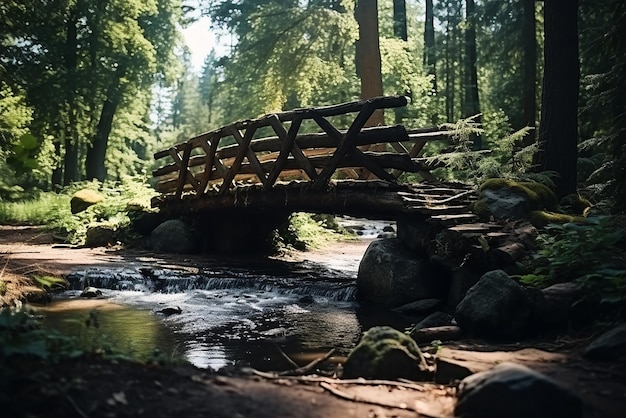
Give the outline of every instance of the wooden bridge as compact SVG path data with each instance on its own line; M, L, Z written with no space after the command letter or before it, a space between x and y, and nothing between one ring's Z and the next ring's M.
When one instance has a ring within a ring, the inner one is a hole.
M394 220L400 214L419 212L427 215L448 214L466 211L473 192L466 185L439 182L431 172L438 165L420 155L428 141L449 140L452 132L433 128L407 130L401 125L364 128L365 123L375 110L405 106L408 99L400 96L379 98L330 106L296 110L267 115L257 119L240 121L196 137L155 154L155 160L165 159L167 163L153 172L158 182L156 188L162 194L153 200L153 205L164 211L179 214L202 211L217 211L239 209L267 210L288 212L301 211L342 214ZM356 114L347 130L339 130L330 121L330 117L345 117L350 114ZM422 181L403 185L398 179L402 173L416 173ZM314 121L321 133L299 133L305 121ZM257 137L269 128L270 135Z
M433 221L471 233L488 232L492 227L483 224L457 225L477 220L468 208L475 195L473 189L466 185L439 181L431 171L442 165L421 155L428 141L449 141L454 132L433 128L407 130L402 126L363 127L375 110L401 107L407 104L407 98L399 96L377 98L325 107L300 109L267 115L256 119L242 121L205 133L155 154L155 159L166 163L153 172L160 195L153 199L152 205L173 216L202 214L214 232L226 218L248 225L241 231L244 235L252 223L264 223L273 217L277 219L294 212L339 214L376 219L396 220L407 217ZM400 181L402 173L412 173L417 180L409 183ZM346 131L336 127L333 123L345 123ZM318 130L316 133L301 133L306 129ZM226 235L232 231L223 231L217 234Z

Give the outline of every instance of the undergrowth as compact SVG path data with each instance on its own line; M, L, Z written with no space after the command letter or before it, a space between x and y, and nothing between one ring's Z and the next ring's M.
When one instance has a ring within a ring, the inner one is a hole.
M275 246L278 252L283 249L292 248L303 251L309 249L318 248L341 239L354 239L355 235L349 232L338 223L332 215L314 215L306 213L295 213L290 216L287 227L276 232L274 239Z
M41 318L27 308L15 310L5 308L0 310L0 362L1 368L6 368L13 359L26 358L55 362L90 355L95 355L110 359L133 361L137 361L149 364L177 364L184 361L181 357L174 355L169 356L156 349L151 355L141 358L132 355L132 351L127 353L114 341L99 330L101 318L97 310L90 311L86 318L77 316L74 321L77 326L77 332L72 334L46 329L41 326Z
M109 182L101 183L96 181L75 183L63 189L60 193L48 192L42 192L30 197L15 201L0 201L0 224L13 225L45 225L71 244L83 244L88 226L95 224L105 224L115 230L123 228L130 225L129 210L134 209L150 210L150 200L156 193L143 178L133 177L127 177L118 182ZM103 195L104 200L76 214L72 214L70 208L70 201L73 194L80 189L91 189Z
M540 249L536 256L534 271L521 277L521 281L530 286L545 287L555 283L570 281L574 281L580 284L586 297L595 299L605 304L613 305L620 310L626 303L626 259L622 256L626 250L626 231L619 218L607 216L589 217L586 224L567 223L562 225L552 224L546 226L538 238Z

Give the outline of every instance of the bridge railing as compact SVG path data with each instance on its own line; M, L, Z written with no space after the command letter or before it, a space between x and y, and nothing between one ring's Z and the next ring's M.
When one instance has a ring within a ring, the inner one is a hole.
M326 187L335 173L341 170L344 177L361 178L373 176L392 183L404 172L418 173L424 180L433 181L432 164L419 156L428 140L448 138L451 133L434 127L407 131L402 125L364 128L365 123L377 109L402 107L408 103L404 96L378 98L324 107L300 109L267 115L256 119L239 121L195 137L154 154L156 160L164 160L165 164L152 173L158 179L157 190L164 194L173 194L178 198L188 192L201 196L207 194L225 194L242 181L263 184L263 189L271 189L281 179L301 179L311 182L311 187L318 190ZM352 113L357 113L347 131L338 129L327 118ZM313 120L319 127L322 133L299 133L304 120ZM275 135L254 140L256 133L263 128L270 128ZM220 147L220 143L232 144Z

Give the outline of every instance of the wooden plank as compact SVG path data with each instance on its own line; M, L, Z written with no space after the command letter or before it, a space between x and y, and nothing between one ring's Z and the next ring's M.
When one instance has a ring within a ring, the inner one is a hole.
M267 178L266 174L257 157L253 150L249 146L252 138L257 127L250 127L242 137L240 130L236 129L233 129L232 134L235 139L240 146L245 146L246 152L246 157L249 163L253 168L260 181L264 184L267 182ZM249 135L249 139L244 139L244 137ZM249 134L250 130L252 132Z
M403 96L386 96L379 97L340 104L313 108L295 109L290 111L277 113L280 121L286 121L291 120L297 115L305 115L304 118L311 118L313 113L326 117L342 115L348 113L360 112L365 107L373 107L374 110L378 109L403 107L407 105L408 101L407 97Z
M314 180L317 176L315 169L295 141L296 137L302 122L302 117L296 117L292 122L288 133L280 121L276 117L270 121L271 126L282 141L282 146L279 154L274 164L268 177L268 181L265 187L267 188L273 186L286 164L290 154L304 171L310 180Z
M216 135L215 136L202 142L202 147L206 154L205 161L205 166L204 170L199 186L196 190L198 196L204 194L212 173L215 162L216 156L216 152L221 138Z
M474 223L472 224L464 224L458 225L448 228L449 230L457 232L470 232L483 231L487 232L503 228L499 224L480 223Z
M405 142L406 131L402 125L388 126L365 128L359 133L355 141L356 146L364 146L387 141L401 141ZM305 134L297 135L295 142L303 151L306 155L308 149L329 148L336 148L339 140L334 138L330 138L327 133L311 133ZM278 136L274 136L260 139L255 139L251 142L250 146L255 153L266 152L279 152L283 143ZM218 149L217 156L222 159L236 157L239 145L237 144L226 146ZM153 171L153 176L161 176L177 170L176 164L169 164L157 169ZM191 156L189 163L190 167L205 164L205 156ZM204 141L198 141L197 147L201 147L210 136L204 135L197 138L204 138ZM219 133L214 134L213 138L219 138L226 135L221 129ZM174 146L178 151L183 150L182 143L180 147ZM166 150L164 154L169 155L169 150ZM347 131L338 131L343 135ZM424 164L425 159L421 160ZM428 167L429 170L434 167Z
M219 194L225 194L228 190L232 183L248 151L248 146L256 129L256 126L250 126L244 135L241 139L240 146L238 154L235 158L235 160L228 170L223 182L220 187ZM238 132L238 130L233 128L233 132Z
M361 130L367 121L377 108L374 101L366 101L346 133L341 138L334 154L328 166L325 167L313 183L313 189L320 189L328 184L328 182L335 171L340 160L350 151L356 148L354 142L355 138ZM328 133L330 137L338 138L340 134L330 123L319 114L316 114L314 119L323 130Z
M184 149L184 155L182 160L175 148L173 147L169 149L170 155L179 168L178 172L179 172L177 183L176 192L176 196L179 198L182 194L183 189L186 183L189 182L194 185L197 181L191 172L187 169L187 163L189 159L190 148Z

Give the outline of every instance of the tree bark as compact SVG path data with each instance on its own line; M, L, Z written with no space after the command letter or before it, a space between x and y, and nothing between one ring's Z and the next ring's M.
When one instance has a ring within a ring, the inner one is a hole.
M477 23L474 0L466 0L466 17L467 27L465 31L465 84L464 117L470 117L480 114L480 108L477 77L477 68L476 27ZM482 148L481 138L477 135L473 135L473 147L476 151ZM481 123L481 117L479 116L473 120L477 123Z
M557 172L560 176L556 181L557 193L560 197L577 192L577 124L579 81L578 36L578 0L544 0L545 43L544 50L544 69L540 129L539 133L540 149L537 157L541 170Z
M378 21L377 0L358 0L356 5L355 14L356 19L359 25L359 37L356 50L357 72L361 80L361 99L367 99L384 95L383 94L380 47L379 46L379 30ZM377 110L368 121L365 126L371 126L384 125L384 115L382 110Z
M437 89L436 74L436 57L435 40L434 21L433 0L426 0L424 41L424 48L423 67L427 74L433 76L432 83L432 88L435 93Z
M101 112L95 135L91 145L87 152L86 163L86 176L87 180L96 179L100 181L104 181L106 177L106 153L108 145L108 140L112 127L113 120L118 106L122 98L123 90L121 83L121 79L124 73L124 69L120 66L108 90Z
M536 102L536 71L537 55L536 32L535 5L535 0L523 0L522 4L523 8L522 38L523 48L523 97L522 101L524 125L535 128L537 115ZM524 145L529 145L533 143L535 135L536 134L528 135Z
M408 39L407 29L406 6L406 0L393 0L393 20L394 36L405 41L409 40Z
M78 140L77 129L76 106L76 77L78 40L77 39L77 15L75 10L71 10L68 18L66 30L65 61L66 71L65 90L67 107L68 125L65 130L65 139L64 143L65 149L63 179L63 185L68 185L72 182L80 180L80 175L78 161Z

